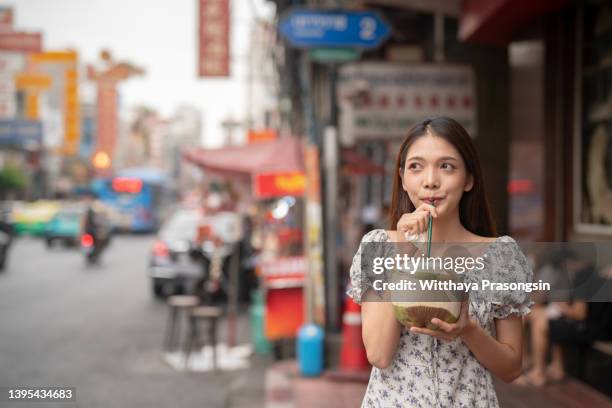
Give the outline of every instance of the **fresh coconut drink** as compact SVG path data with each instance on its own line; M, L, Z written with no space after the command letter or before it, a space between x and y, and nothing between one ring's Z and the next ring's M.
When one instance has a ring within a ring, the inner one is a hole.
M414 282L416 290L405 291L392 297L392 302L397 320L406 327L426 327L432 329L437 329L439 328L431 323L432 319L437 318L448 323L455 323L459 318L462 302L458 300L464 293L460 291L446 291L422 289L419 280L425 280L452 281L456 280L449 272L443 271L418 271L413 274L405 273L400 273L394 274L394 279L400 279Z

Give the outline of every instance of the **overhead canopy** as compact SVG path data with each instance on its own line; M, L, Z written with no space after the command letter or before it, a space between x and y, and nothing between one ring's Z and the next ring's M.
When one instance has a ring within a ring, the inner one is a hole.
M243 146L214 149L196 148L183 151L183 158L205 169L219 173L241 176L250 176L263 173L288 172L300 172L304 170L301 144L300 139L293 137L286 137L274 141L254 143Z
M463 4L459 27L459 37L461 41L477 42L496 45L505 45L510 42L515 31L523 25L535 20L539 16L559 10L568 4L570 0L465 0Z

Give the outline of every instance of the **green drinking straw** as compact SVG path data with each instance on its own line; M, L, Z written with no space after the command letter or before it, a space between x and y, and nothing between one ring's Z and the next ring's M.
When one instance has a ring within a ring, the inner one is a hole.
M431 257L430 256L431 248L432 234L432 230L433 218L431 214L432 213L429 213L428 218L428 233L427 252L427 258ZM434 203L431 204L435 207Z

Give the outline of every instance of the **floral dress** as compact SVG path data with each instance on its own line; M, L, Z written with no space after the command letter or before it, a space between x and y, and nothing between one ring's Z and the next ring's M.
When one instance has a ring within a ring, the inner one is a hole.
M361 407L401 407L424 408L439 407L443 408L458 407L499 407L498 401L490 372L482 366L467 346L459 339L450 342L442 341L428 335L413 333L403 326L398 349L390 366L384 369L373 367L365 395ZM471 292L469 300L469 315L477 320L481 327L489 334L495 335L494 319L502 319L512 314L522 316L528 314L532 304L524 291L505 291L495 302L478 299L479 294ZM522 281L532 282L532 272L525 257L514 240L508 236L502 236L490 244L484 257L486 270L487 265L505 265L495 272L498 278L509 282ZM351 286L347 293L356 303L361 303L361 246L353 259L350 273L351 277ZM362 242L391 242L388 233L381 228L368 233L363 237ZM475 279L467 272L465 279ZM489 262L491 257L495 257L496 262Z

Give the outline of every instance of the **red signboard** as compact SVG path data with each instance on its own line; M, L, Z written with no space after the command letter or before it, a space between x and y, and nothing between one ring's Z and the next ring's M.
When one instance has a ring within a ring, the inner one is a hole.
M199 44L198 67L198 75L201 77L225 77L229 76L230 49L229 42L229 30L230 24L229 17L229 0L199 0Z
M265 198L284 196L288 195L295 196L300 196L304 195L306 180L304 172L287 172L285 173L281 173L259 174L254 177L254 184L253 182L255 196L260 199Z
M24 53L37 53L41 52L42 46L42 37L41 33L11 32L0 32L0 51L10 51Z

